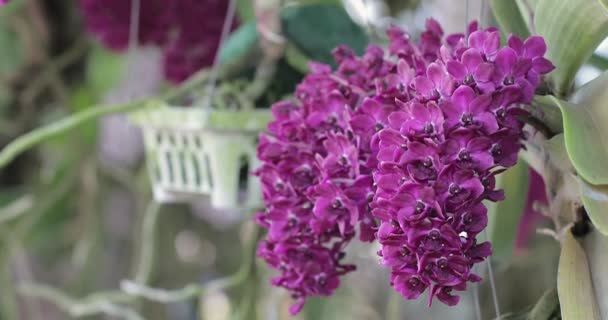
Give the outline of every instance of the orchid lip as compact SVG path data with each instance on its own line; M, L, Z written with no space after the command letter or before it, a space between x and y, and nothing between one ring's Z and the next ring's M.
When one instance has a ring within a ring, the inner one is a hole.
M457 156L458 160L464 161L468 161L472 159L471 158L470 154L467 149L464 149L460 150Z
M440 236L440 235L439 231L435 230L431 230L433 231L430 231L428 235L429 237L430 238L434 240L438 239Z
M332 208L335 209L337 209L342 208L343 204L342 203L339 199L336 199L332 204Z
M426 207L425 203L421 200L417 200L415 206L415 211L418 213L422 213Z
M498 144L494 144L491 149L491 151L492 155L497 156L503 155L502 154L502 149L500 145Z
M467 112L468 113L463 113L460 120L461 122L464 126L468 126L472 124L473 124L473 116L472 114Z
M474 80L473 76L469 74L469 75L466 76L463 81L463 84L467 85L473 83L474 81Z
M423 166L427 168L432 167L432 158L428 157L422 160L422 162Z
M452 183L451 183L448 189L448 192L452 195L456 195L460 193L461 189L461 188L458 184Z

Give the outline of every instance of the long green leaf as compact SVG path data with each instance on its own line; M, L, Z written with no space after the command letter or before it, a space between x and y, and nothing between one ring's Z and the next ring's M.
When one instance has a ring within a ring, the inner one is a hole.
M608 70L608 58L597 54L593 54L590 58L588 62L591 65L601 70L601 71L605 71Z
M529 169L527 164L523 161L519 161L517 165L497 177L497 187L504 189L506 201L492 203L494 202L488 202L488 233L489 239L492 244L493 258L503 263L509 261L511 257L514 245L520 218L523 213L527 197L529 178Z
M4 21L0 22L0 46L3 52L2 57L0 60L0 70L1 78L7 77L19 67L24 59L23 49L19 42L18 35L9 27L8 18Z
M281 14L283 32L290 43L298 47L304 55L316 61L332 64L334 63L331 53L336 46L343 44L348 46L354 49L356 53L362 54L368 42L368 38L363 29L352 21L347 13L341 6L328 4L312 4L308 5L291 6L284 9Z
M534 97L533 105L534 107L532 115L536 118L543 122L552 132L557 133L562 133L564 129L563 128L563 118L559 106L556 102L553 96L547 95L538 95Z
M545 151L547 155L550 159L552 164L556 166L556 168L564 172L571 172L574 170L566 149L565 142L564 134L558 134L553 137L545 142L543 146Z
M578 90L572 98L572 103L563 101L553 98L555 103L561 108L564 124L564 132L567 151L575 169L582 178L592 184L597 185L608 184L608 139L608 87L608 73L604 73Z
M491 7L494 15L503 32L508 34L511 33L527 39L530 34L528 28L520 10L516 2L512 0L491 0Z
M243 25L233 32L223 45L220 50L219 58L221 63L229 63L240 58L241 57L248 54L257 48L257 46L259 39L256 27L256 21L251 21Z
M529 313L528 320L548 320L553 313L555 312L559 305L557 290L554 288L549 290L541 297L537 303Z
M255 14L253 6L253 1L249 0L237 0L237 11L240 21L244 21L247 22L255 19Z
M562 241L562 246L559 263L557 285L562 317L563 320L601 320L594 291L586 255L584 250L570 232L566 232Z
M557 94L562 97L566 96L572 84L575 75L582 64L588 59L599 44L608 34L608 16L605 9L597 0L569 0L565 1L545 0L539 0L536 6L534 22L537 32L545 38L548 47L547 56L555 65L556 69L550 74L556 85Z
M585 181L579 180L582 201L585 208L590 219L597 230L606 235L608 235L608 186L594 186L587 183Z
M605 236L598 232L593 232L585 237L583 244L589 260L589 265L591 273L591 277L601 316L602 319L608 319L608 273L606 272L608 264L608 237Z

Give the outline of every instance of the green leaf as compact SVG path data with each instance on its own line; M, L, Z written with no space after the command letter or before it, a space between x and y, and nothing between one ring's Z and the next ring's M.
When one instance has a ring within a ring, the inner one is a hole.
M534 20L537 33L544 37L548 47L547 56L557 67L550 75L554 81L556 91L559 96L566 96L572 84L574 77L581 65L587 61L599 44L608 34L608 16L605 10L597 0L570 0L566 1L544 0L539 0L536 7Z
M255 21L251 21L241 26L228 37L220 50L219 58L221 63L229 63L240 58L249 53L257 48L258 39L258 35Z
M10 28L8 23L0 20L0 48L2 48L2 56L0 56L0 79L10 76L21 64L23 60L23 53L16 33Z
M362 54L368 43L368 38L363 29L352 21L349 16L341 6L333 5L316 4L312 5L292 6L284 9L281 14L282 24L282 28L289 42L299 48L304 55L311 58L312 60L330 64L334 64L331 52L337 46L343 44L349 46L358 54Z
M553 98L555 103L561 108L564 124L564 132L567 151L573 165L581 177L588 182L595 185L608 184L608 147L608 91L608 73L604 73L597 78L593 80L578 90L573 97L572 103L563 101Z
M556 310L559 306L559 302L557 290L553 288L544 293L537 303L529 313L528 320L546 320L550 319L550 317Z
M92 51L88 59L86 73L87 81L93 94L100 96L104 94L115 86L121 79L123 75L123 71L127 62L127 55L114 53L100 46L96 46Z
M530 17L531 19L530 10L534 12L536 9L537 3L541 0L514 0L516 3L521 13L523 19L526 24L526 26L530 26L531 24Z
M562 317L563 320L601 320L594 291L587 259L585 252L579 243L573 236L571 232L566 232L562 241L562 246L559 263L557 285Z
M579 179L581 197L584 206L591 221L598 231L608 236L608 186L593 186Z
M534 108L533 111L533 116L543 122L552 132L557 133L561 133L564 131L563 126L563 118L559 106L553 96L547 95L535 95L533 103Z
M529 315L529 313L525 312L517 312L515 313L508 313L502 314L501 313L500 318L493 318L493 320L530 320Z
M572 161L571 163L566 150L566 140L564 139L564 135L565 134L561 133L544 142L543 146L547 154L551 158L551 162L557 168L563 172L571 172L575 170L572 167Z
M597 54L593 54L590 58L588 62L591 65L601 70L601 71L605 71L608 70L608 58Z
M237 10L238 16L240 19L240 21L244 21L248 22L254 20L255 20L255 14L253 6L253 1L249 0L237 0Z
M494 15L503 32L508 34L511 33L526 39L530 34L525 21L516 2L512 0L491 0L491 7Z
M523 161L518 161L517 165L511 168L502 174L497 176L497 188L504 188L506 201L498 202L488 202L488 236L492 244L493 258L501 262L508 262L511 257L517 233L519 222L524 210L527 198L529 179L529 169L527 164Z
M606 273L606 266L608 266L608 238L600 233L598 232L593 232L585 237L583 244L589 260L589 265L594 289L602 319L608 319L608 273Z
M390 12L392 16L396 16L401 12L405 10L414 10L418 8L416 7L419 7L421 0L386 0L385 2L388 7Z
M601 4L605 7L603 8L607 8L605 9L608 10L608 0L598 0L600 3Z
M304 55L299 49L292 45L288 44L285 51L285 57L289 65L295 69L303 73L308 73L308 66L309 58Z

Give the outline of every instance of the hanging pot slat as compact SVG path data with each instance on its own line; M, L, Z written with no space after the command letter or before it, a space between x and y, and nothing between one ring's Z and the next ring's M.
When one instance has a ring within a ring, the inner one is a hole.
M204 196L209 196L212 206L220 209L253 208L261 206L261 190L257 180L250 176L250 172L256 169L259 165L256 155L257 134L265 128L271 117L269 110L248 110L242 111L220 110L204 110L199 108L171 107L161 102L155 102L146 108L131 114L130 119L142 128L146 150L148 168L155 198L161 202L186 202Z

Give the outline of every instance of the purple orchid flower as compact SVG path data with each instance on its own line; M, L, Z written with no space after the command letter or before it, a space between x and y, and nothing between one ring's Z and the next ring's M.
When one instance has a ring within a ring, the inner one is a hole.
M470 34L468 39L469 47L476 49L483 55L485 59L490 60L498 53L500 45L500 34L498 31L478 30Z
M485 61L480 50L473 48L468 48L463 54L460 61L454 60L448 61L446 67L448 72L458 83L466 85L471 85L475 84L486 92L495 88L491 81L494 73L494 64Z
M446 124L448 129L454 129L460 127L472 129L477 129L481 130L487 134L490 134L497 131L499 127L495 117L490 111L489 108L492 102L491 96L486 94L481 95L477 95L472 88L466 86L462 86L455 90L451 100L440 104L440 108L446 113Z
M405 153L400 162L400 164L404 165L411 178L416 181L423 182L437 179L438 173L442 168L437 149L433 146L429 146L419 142L413 142L409 144L409 152Z
M357 221L359 217L358 207L355 202L346 196L341 189L328 181L325 181L315 187L312 192L316 197L313 210L313 214L319 219L311 225L315 232L321 233L328 230L337 225L341 234L346 234L352 226L351 221Z
M435 102L429 102L424 104L413 101L405 103L396 100L396 104L404 111L393 112L388 118L389 125L393 128L398 128L401 133L410 135L414 135L418 137L427 137L431 138L439 136L443 133L444 118L442 112Z
M335 178L342 178L351 179L357 177L359 174L359 164L358 155L359 151L353 143L349 139L342 135L329 135L323 144L328 155L322 159L320 155L318 156L321 170L324 174L326 178L334 179Z
M420 277L414 272L406 270L407 271L395 272L391 273L391 284L395 289L398 292L407 299L416 299L429 287L429 283L424 278Z
M396 217L402 229L408 229L409 223L419 221L428 218L433 219L440 218L444 218L443 214L436 200L435 192L432 188L420 186L414 182L401 186L398 193L393 198L389 200L393 205L393 207L400 207L400 210L397 212Z
M364 139L364 145L370 145L371 149L377 151L378 139L374 139L376 133L388 126L388 116L396 109L391 105L386 105L374 99L365 98L359 107L356 114L351 119L350 124L355 134L356 134Z
M483 172L494 166L494 159L490 151L492 144L492 140L484 136L477 136L473 130L455 130L446 141L442 144L442 161L444 164L455 163L460 169L472 169L478 172Z
M449 165L443 169L438 178L435 187L439 197L445 204L445 209L450 211L478 198L483 194L484 188L481 182L472 170L465 170L459 169L454 165Z
M442 97L449 97L452 93L455 87L454 80L449 77L445 67L437 63L434 62L429 65L425 76L417 76L414 80L414 87L418 95L418 97L421 101L436 100Z

